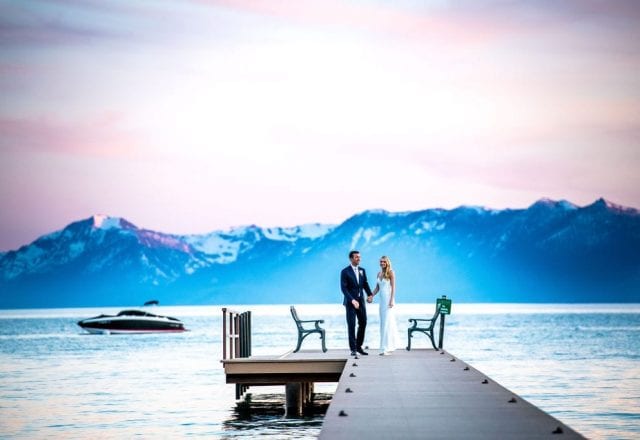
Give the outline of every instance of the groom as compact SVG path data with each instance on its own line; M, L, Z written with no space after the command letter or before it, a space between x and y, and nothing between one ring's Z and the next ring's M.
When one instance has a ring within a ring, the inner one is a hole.
M346 317L348 330L349 344L352 356L356 356L356 352L365 355L369 355L362 348L367 320L363 291L366 291L369 300L373 295L367 280L365 270L359 267L360 259L360 253L354 249L349 254L350 265L346 267L342 270L340 279L342 292L344 296L343 304L346 308ZM358 323L357 338L355 329L356 317Z

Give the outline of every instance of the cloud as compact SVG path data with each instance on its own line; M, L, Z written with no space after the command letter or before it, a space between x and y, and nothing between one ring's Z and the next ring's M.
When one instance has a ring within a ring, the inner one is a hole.
M129 131L125 128L121 115L114 113L105 113L98 118L91 120L68 122L62 122L51 117L12 119L0 119L0 151L10 153L30 152L63 154L75 156L97 156L106 157L129 156L135 150L136 140Z
M87 18L87 12L96 12L89 4L82 6L74 2L59 2L53 5L41 5L26 1L13 3L3 2L0 17L0 47L11 48L30 46L52 46L76 43L85 43L89 40L116 37L116 33L104 26L96 26L96 22L78 19L77 16Z
M405 7L385 2L359 2L328 0L324 1L309 0L272 2L257 2L249 0L195 0L197 4L219 8L223 7L241 14L251 14L284 26L321 28L326 32L364 32L371 36L404 38L428 41L432 44L448 44L464 42L476 42L496 35L499 28L473 20L465 20L454 19L445 8L430 9L419 7Z

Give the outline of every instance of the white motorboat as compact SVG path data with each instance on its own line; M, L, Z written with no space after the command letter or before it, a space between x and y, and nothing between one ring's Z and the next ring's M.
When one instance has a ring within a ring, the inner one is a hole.
M124 310L115 315L101 315L79 321L77 324L84 329L91 333L98 334L123 334L146 333L165 333L182 332L186 331L182 322L176 318L172 317L158 315L139 310Z

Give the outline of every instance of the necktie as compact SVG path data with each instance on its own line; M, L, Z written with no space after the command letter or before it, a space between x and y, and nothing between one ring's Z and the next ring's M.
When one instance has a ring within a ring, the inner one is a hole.
M357 282L359 285L359 272L357 267L354 267L354 270Z

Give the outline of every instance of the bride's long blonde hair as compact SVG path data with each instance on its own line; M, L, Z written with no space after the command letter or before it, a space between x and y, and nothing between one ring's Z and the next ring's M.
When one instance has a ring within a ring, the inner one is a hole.
M387 264L385 269L381 269L382 277L385 279L390 279L391 269L392 271L392 265L390 260L388 256L383 256L379 259L382 261L385 261Z

